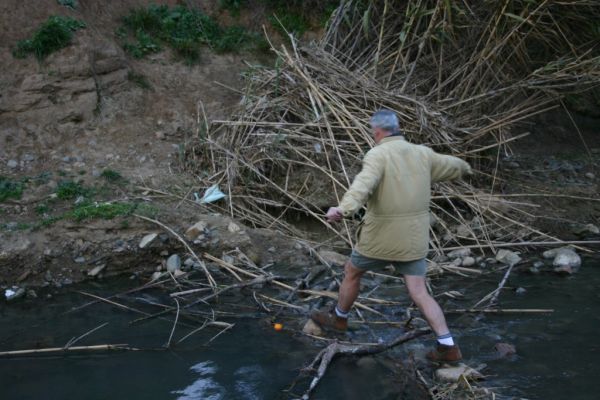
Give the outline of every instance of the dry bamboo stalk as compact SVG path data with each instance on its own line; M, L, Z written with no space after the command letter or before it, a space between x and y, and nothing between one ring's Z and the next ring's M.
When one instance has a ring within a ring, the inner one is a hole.
M131 347L127 344L102 344L104 345L77 346L48 348L35 349L17 350L0 352L0 357L29 355L72 352L83 351L108 351L121 350L138 351L139 349Z

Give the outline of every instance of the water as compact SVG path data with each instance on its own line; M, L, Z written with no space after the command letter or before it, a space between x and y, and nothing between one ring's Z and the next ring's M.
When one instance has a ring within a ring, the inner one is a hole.
M284 391L320 349L285 332L276 332L265 322L257 318L237 319L235 328L204 346L220 330L210 327L169 350L158 350L168 339L172 325L168 321L154 320L136 324L128 324L138 316L106 304L96 304L77 312L64 314L68 310L89 300L72 291L61 291L48 300L41 290L39 300L0 305L0 349L7 350L59 346L105 322L110 323L76 344L128 343L145 351L31 357L0 359L0 399L164 399L289 399ZM579 274L569 277L512 273L508 286L528 289L524 295L518 295L512 290L504 290L500 297L502 308L555 308L554 314L516 314L478 318L471 316L449 317L469 365L487 364L485 385L506 396L526 397L532 399L595 399L600 390L596 367L599 351L600 316L598 312L600 279L600 262L587 259ZM386 355L358 360L337 359L317 390L315 399L415 399L418 393L403 385L390 360L405 355L401 350ZM448 309L468 306L498 284L499 275L469 280L448 278L438 281L438 291L465 288L465 299L447 303ZM494 359L493 345L498 342L509 342L517 347L518 355L510 359ZM85 290L106 295L122 291L125 283L113 281L103 286L82 286ZM423 340L406 347L412 350L424 351ZM190 330L180 326L174 336L177 340ZM400 299L405 299L403 288L389 290ZM379 332L383 337L394 336L393 329ZM152 292L144 295L151 299L161 295Z

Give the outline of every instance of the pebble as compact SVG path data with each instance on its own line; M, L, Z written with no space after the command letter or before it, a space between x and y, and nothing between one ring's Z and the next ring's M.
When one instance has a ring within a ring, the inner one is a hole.
M74 262L79 263L84 263L85 261L85 257L81 256L76 258L75 257Z
M139 248L144 249L154 241L158 235L155 233L150 233L152 234L148 234L143 237L139 244Z
M522 287L518 287L515 291L516 294L519 295L524 295L527 291L526 289Z
M35 160L35 157L33 155L29 154L25 154L22 156L22 160L25 162L30 162Z
M463 258L468 256L471 254L471 250L468 248L460 248L462 249L458 249L448 252L448 257L452 259L459 258Z
M462 266L465 267L470 267L474 265L475 265L476 260L472 257L468 256L470 257L465 257L462 261Z
M537 261L533 263L533 268L539 269L540 268L544 266L545 265L543 261Z
M515 346L511 344L507 343L496 343L494 347L494 349L497 353L498 356L502 358L505 357L509 356L514 355L517 353Z
M162 272L157 271L152 274L151 279L153 281L157 280L162 276Z
M31 289L28 289L26 293L27 297L30 298L34 299L38 297L38 296L35 290Z
M589 179L593 179L591 180L595 179L595 175L593 173L589 172L587 173L585 173L585 177Z
M166 265L167 271L173 273L177 270L181 270L181 260L179 256L180 255L174 254L167 259Z
M207 227L207 223L204 221L201 221L197 222L186 230L185 235L188 240L193 240L197 238L198 236L202 234Z
M7 166L12 169L16 168L18 166L18 162L15 160L10 160L7 162Z
M307 334L315 336L321 336L323 335L323 331L321 327L315 323L312 319L309 318L307 322L305 324L302 330L305 334Z
M231 233L238 233L241 229L236 223L232 222L231 221L228 225L228 231Z
M573 274L578 270L581 265L581 258L572 248L568 247L560 247L562 248L548 250L543 253L543 258L553 258L554 271L558 273L562 273Z

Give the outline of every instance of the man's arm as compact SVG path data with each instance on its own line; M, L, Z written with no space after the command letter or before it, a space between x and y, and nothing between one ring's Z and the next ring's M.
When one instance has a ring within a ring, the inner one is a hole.
M463 176L473 174L470 165L462 159L452 156L439 154L431 150L430 156L431 158L431 179L432 183L457 179Z
M338 208L340 213L344 216L351 216L364 205L368 198L378 185L383 175L384 169L384 163L382 158L374 151L369 151L364 157L361 171L354 179L353 183L343 197Z

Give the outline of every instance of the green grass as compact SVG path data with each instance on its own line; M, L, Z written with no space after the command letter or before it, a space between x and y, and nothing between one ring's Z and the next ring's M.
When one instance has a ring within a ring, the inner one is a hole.
M46 204L40 204L35 207L35 211L38 215L42 215L46 214L50 212L50 207Z
M56 194L58 199L64 200L68 200L73 199L79 196L86 196L90 194L91 190L79 182L68 180L64 180L59 182L57 187Z
M118 172L114 170L108 169L104 169L106 170L103 170L100 176L109 182L113 183L117 183L122 182L125 180L122 175Z
M89 219L112 219L118 216L130 215L137 208L137 204L133 203L117 203L84 204L77 207L69 213L69 217L77 221L81 221Z
M197 10L192 10L182 6L178 6L171 8L165 5L153 5L146 8L133 9L123 20L124 26L131 36L135 37L135 42L125 42L123 46L133 57L140 58L152 53L159 52L162 48L161 44L165 44L173 49L177 55L191 64L199 60L202 45L207 45L219 52L230 52L252 47L259 43L259 36L240 27L221 27L214 18L206 15ZM126 37L123 30L118 30L118 36Z
M12 180L6 177L0 176L0 202L9 199L20 199L22 195L24 186L22 182Z
M86 27L84 23L73 18L60 16L50 16L34 33L30 39L23 40L18 42L16 47L13 51L13 55L18 58L24 58L33 53L39 61L43 60L50 54L67 46L71 43L74 31Z

